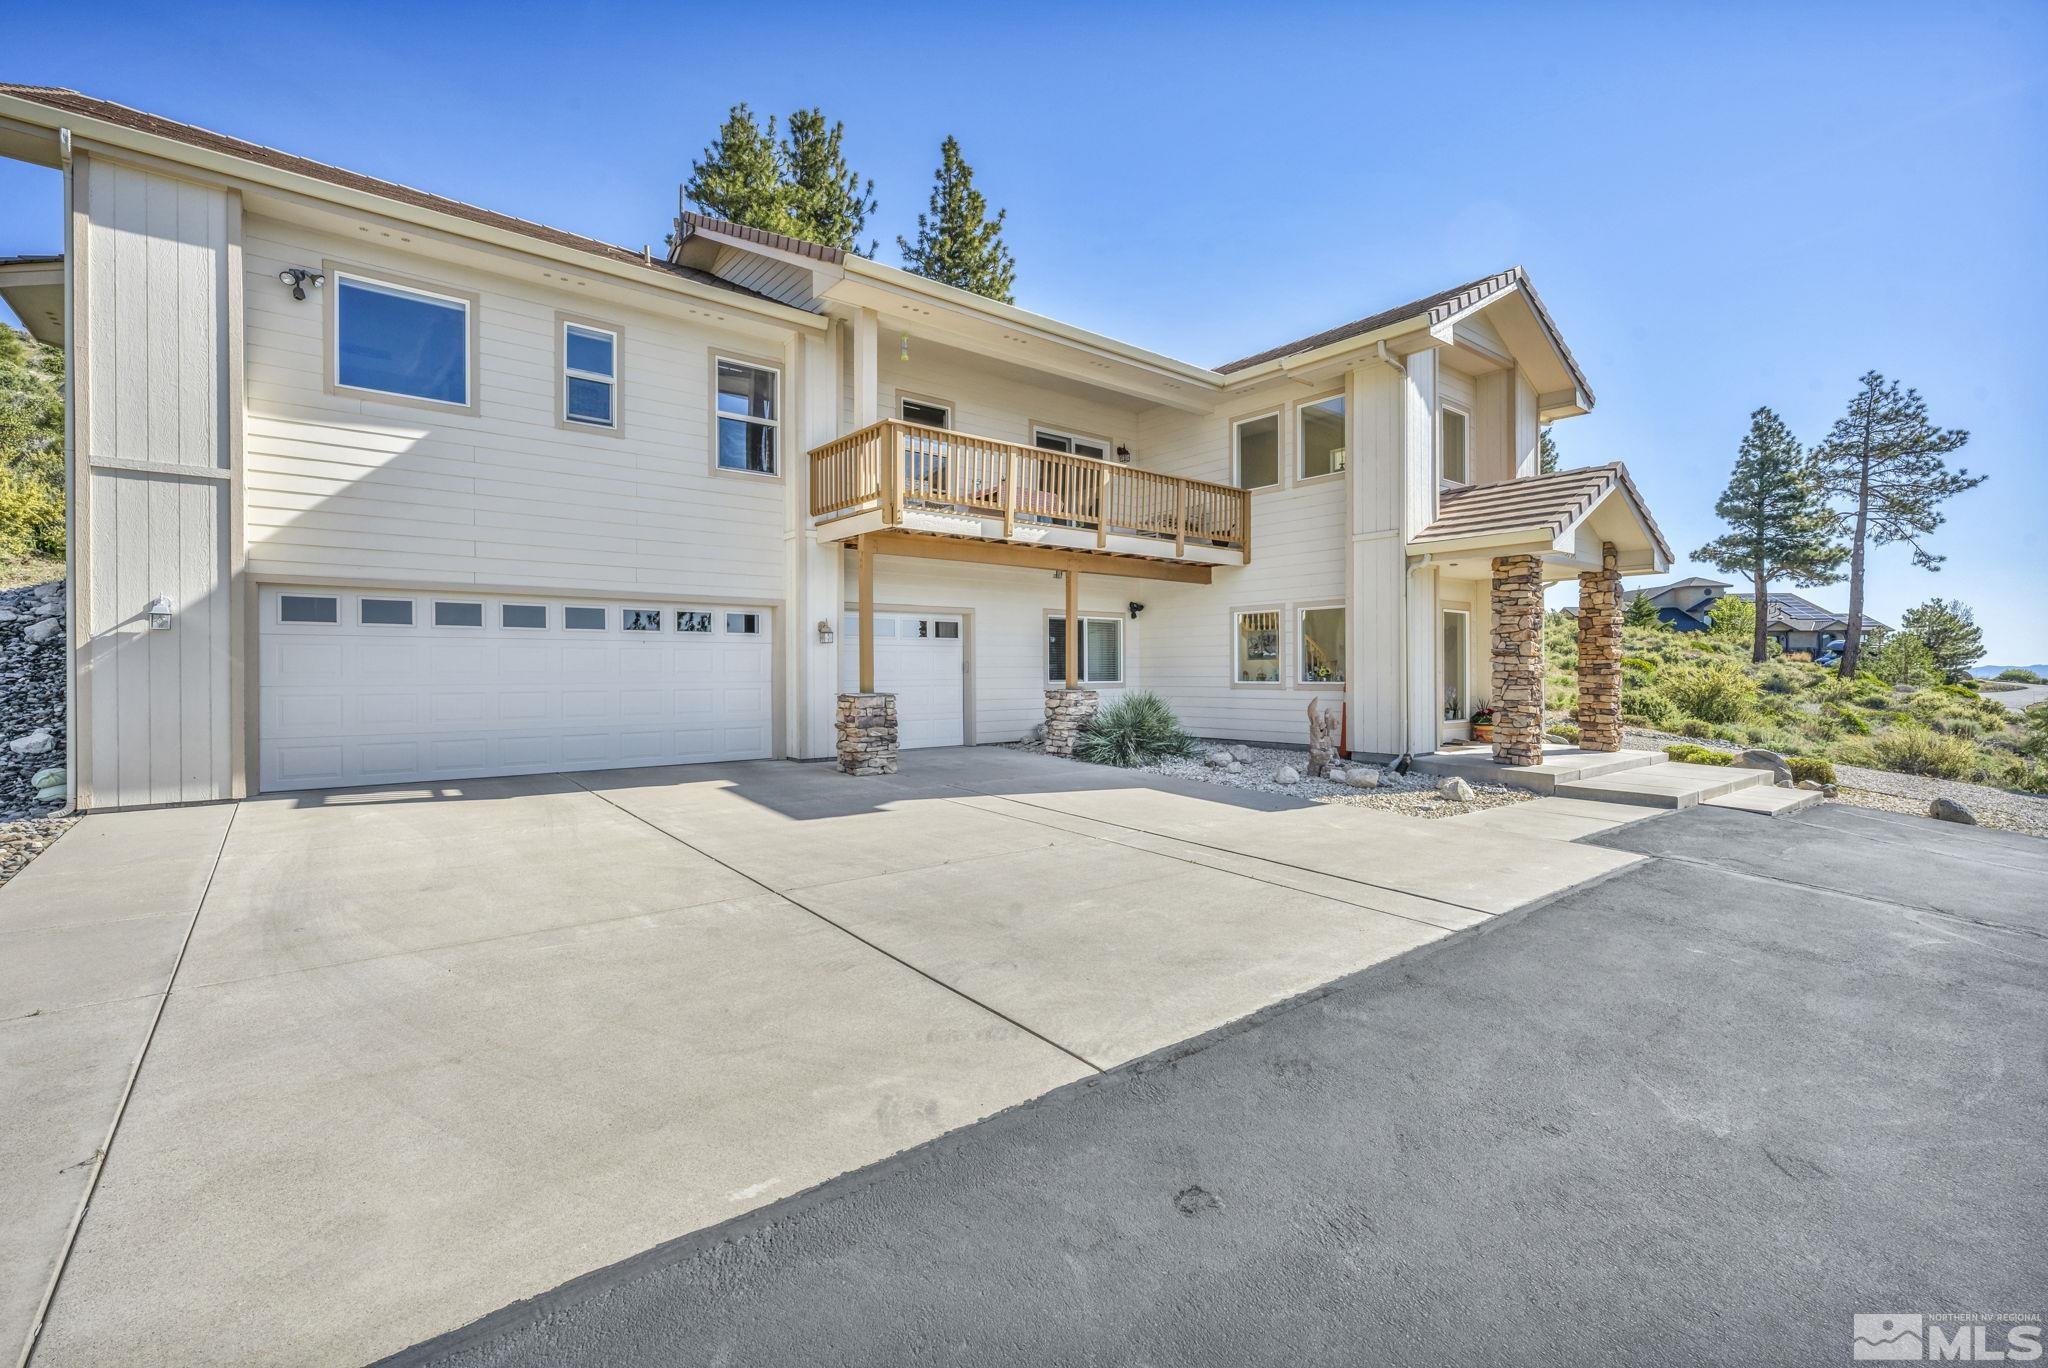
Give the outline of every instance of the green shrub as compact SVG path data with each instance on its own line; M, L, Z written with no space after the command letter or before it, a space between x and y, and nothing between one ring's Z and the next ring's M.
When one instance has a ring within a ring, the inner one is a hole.
M1841 729L1857 736L1868 736L1871 732L1870 724L1855 707L1845 704L1832 705L1832 716L1840 725Z
M1580 732L1576 723L1569 721L1560 721L1549 724L1545 733L1551 738L1576 745L1580 738Z
M61 484L55 487L44 481L10 469L0 468L0 563L34 556L59 557L64 555L65 511Z
M2033 670L2025 668L2011 668L2000 672L1994 677L1999 681L2032 684L2048 683L2048 679Z
M1638 719L1637 725L1656 730L1668 730L1679 720L1676 709L1664 695L1651 687L1631 686L1625 674L1623 684L1621 706L1624 714Z
M1866 763L1872 767L1916 775L1957 779L1966 778L1975 772L1979 758L1977 748L1968 741L1943 735L1917 726L1898 726L1844 748L1842 755L1853 763Z
M1171 708L1157 695L1146 690L1127 693L1094 715L1076 738L1075 756L1088 762L1129 768L1158 759L1186 755L1193 749L1194 741L1181 727Z
M1833 765L1828 760L1816 757L1794 755L1785 757L1795 783L1811 781L1834 786L1837 781Z
M1679 725L1678 729L1681 735L1697 738L1707 738L1713 734L1713 727L1708 723L1695 719L1686 719Z
M1732 726L1721 724L1710 725L1708 733L1710 738L1736 745L1745 745L1747 741L1746 733Z
M1731 723L1741 720L1754 706L1758 692L1756 683L1739 667L1726 663L1718 663L1703 669L1666 671L1658 687L1686 715L1711 723Z
M1639 655L1625 655L1620 661L1623 670L1634 669L1649 675L1654 675L1658 668L1658 662L1650 657Z
M1665 753L1672 761L1721 766L1730 766L1736 757L1729 753L1693 744L1680 743L1666 746Z

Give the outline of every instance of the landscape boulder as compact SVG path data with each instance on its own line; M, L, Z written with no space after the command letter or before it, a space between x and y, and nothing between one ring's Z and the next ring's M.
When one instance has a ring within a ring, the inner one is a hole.
M1938 797L1929 802L1928 815L1937 820L1967 825L1978 825L1977 819L1971 810L1963 804L1953 799L1945 797Z
M1773 776L1775 786L1792 787L1794 782L1790 767L1784 757L1773 751L1762 749L1745 749L1732 761L1733 767L1769 771Z
M36 755L48 753L54 748L54 737L45 729L40 728L26 735L13 739L8 743L9 749L18 755Z
M1474 791L1467 781L1457 776L1448 776L1440 782L1437 790L1440 797L1447 801L1470 802L1476 797Z
M57 617L44 617L33 622L21 632L23 639L32 644L37 645L45 644L54 638L62 629L62 622Z
M1301 775L1290 765L1282 765L1272 775L1273 782L1284 785L1291 785L1300 782Z
M1376 789L1381 786L1382 779L1380 770L1364 767L1353 767L1345 771L1344 782L1350 786L1365 789Z

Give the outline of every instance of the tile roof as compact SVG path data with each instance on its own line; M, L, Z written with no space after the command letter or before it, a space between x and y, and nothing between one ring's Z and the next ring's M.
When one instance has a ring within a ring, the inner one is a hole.
M1410 544L1461 539L1539 527L1558 537L1588 515L1607 495L1619 487L1633 503L1666 561L1672 558L1670 549L1622 463L1617 462L1444 492L1440 497L1438 518L1416 536Z
M326 164L62 88L0 83L0 93L64 112L81 115L264 166L508 232L725 291L749 299L775 303L769 296L724 280L708 272L671 263L665 259Z

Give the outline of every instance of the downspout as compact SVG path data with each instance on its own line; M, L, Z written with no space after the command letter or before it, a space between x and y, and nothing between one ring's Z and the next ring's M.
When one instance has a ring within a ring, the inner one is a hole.
M76 704L82 655L80 597L75 561L79 530L74 515L78 472L83 465L78 448L76 428L77 404L75 350L78 334L74 274L80 248L73 235L75 201L72 130L62 126L57 130L62 185L61 206L63 221L64 418L66 473L65 634L65 801L55 816L66 817L76 815L79 798L79 769L76 722Z
M1399 713L1399 750L1395 762L1396 772L1405 774L1412 761L1411 745L1413 708L1412 687L1412 627L1410 616L1412 602L1410 586L1417 564L1406 555L1404 546L1404 570L1400 591L1400 619L1402 627L1400 704ZM1383 338L1375 344L1376 358L1394 370L1405 379L1408 373L1405 363L1392 356ZM1403 471L1406 471L1404 451Z

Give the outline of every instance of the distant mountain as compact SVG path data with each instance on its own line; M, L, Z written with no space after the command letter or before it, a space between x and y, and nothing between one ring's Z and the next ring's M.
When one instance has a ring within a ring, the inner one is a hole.
M2048 664L2036 664L2031 666L1985 665L1974 667L1970 673L1977 678L1992 678L2006 669L2020 668L2027 669L2048 678Z

